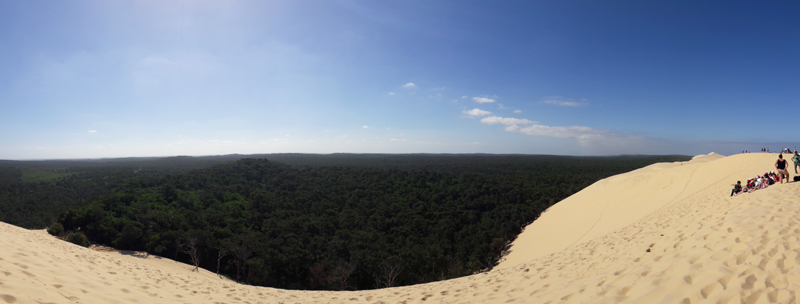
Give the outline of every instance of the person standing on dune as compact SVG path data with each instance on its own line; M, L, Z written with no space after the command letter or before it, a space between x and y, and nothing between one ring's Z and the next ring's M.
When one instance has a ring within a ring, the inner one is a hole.
M777 161L776 159L775 166L777 170L777 174L783 175L781 179L781 184L783 184L784 180L789 178L789 173L787 169L787 164L786 160L783 159L782 154L778 154L778 159Z

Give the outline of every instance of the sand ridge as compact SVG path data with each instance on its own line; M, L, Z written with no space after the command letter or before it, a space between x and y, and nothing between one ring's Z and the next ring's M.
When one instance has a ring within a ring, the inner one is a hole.
M759 154L724 156L711 154L681 163L657 164L602 180L551 208L524 231L513 245L511 254L496 268L490 272L441 282L369 291L296 291L240 285L203 270L194 272L191 266L152 256L145 258L111 252L97 252L60 241L40 231L31 231L0 223L0 303L400 303L798 303L795 291L800 287L800 219L800 183L777 185L749 194L729 198L731 183L771 170L777 154Z
M723 157L716 154L695 157L689 162L655 164L647 167L601 180L551 207L538 219L526 228L514 243L507 258L499 264L497 268L505 268L531 259L562 250L569 246L599 237L626 226L658 209L687 195L693 194L695 172L705 163Z

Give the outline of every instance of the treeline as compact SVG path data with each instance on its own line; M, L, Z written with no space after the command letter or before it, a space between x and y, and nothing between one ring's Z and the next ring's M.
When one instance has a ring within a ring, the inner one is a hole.
M358 155L331 155L331 165L326 165L325 156L285 154L278 158L293 166L264 159L241 159L235 162L199 170L152 170L145 175L107 169L84 170L45 182L31 183L18 182L0 183L0 210L8 210L9 198L30 202L36 189L49 193L66 190L61 187L86 184L87 189L95 189L90 199L82 198L76 190L77 203L58 205L63 210L57 220L67 232L81 231L92 241L128 250L141 250L193 264L244 283L282 288L345 290L377 288L421 283L462 276L491 268L511 241L546 208L602 178L625 172L660 161L688 160L683 156L568 157L546 156L444 155L364 155L359 162ZM180 168L192 167L190 158ZM11 189L17 194L4 193Z
M80 160L16 161L0 160L0 221L31 229L39 229L47 227L58 219L59 214L68 209L82 207L104 195L109 194L122 185L133 180L151 180L177 174L183 174L192 170L210 167L235 161L244 157L239 155L196 157L183 156L162 158L132 158Z
M6 222L23 227L40 229L46 227L56 221L60 213L70 208L77 208L85 205L105 194L112 192L117 185L121 184L132 175L132 170L117 168L96 168L86 169L78 167L69 168L53 167L48 169L24 167L0 167L0 221Z

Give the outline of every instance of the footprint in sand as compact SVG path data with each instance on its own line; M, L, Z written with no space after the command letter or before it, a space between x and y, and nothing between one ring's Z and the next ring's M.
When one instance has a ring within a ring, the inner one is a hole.
M753 289L756 281L757 281L757 277L756 276L751 274L745 279L745 283L742 284L742 288L746 290Z
M29 267L27 265L16 263L13 264L16 265L24 269L28 269Z
M714 282L701 289L701 294L705 300L706 299L707 299L720 293L721 293L723 288L719 288L721 284L718 282Z
M5 294L0 294L0 299L2 299L7 303L14 303L18 300L13 296Z

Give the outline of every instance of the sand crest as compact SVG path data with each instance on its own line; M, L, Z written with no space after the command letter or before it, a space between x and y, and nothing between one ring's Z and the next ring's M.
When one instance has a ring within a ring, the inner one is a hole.
M796 291L800 285L800 183L775 185L751 194L729 197L731 183L771 170L777 154L759 154L724 156L713 154L696 157L689 162L658 164L602 180L552 207L522 233L503 262L491 272L436 283L369 291L296 291L240 285L203 270L192 271L193 267L159 257L94 251L58 240L41 231L31 231L0 223L0 303L568 303L798 303Z

